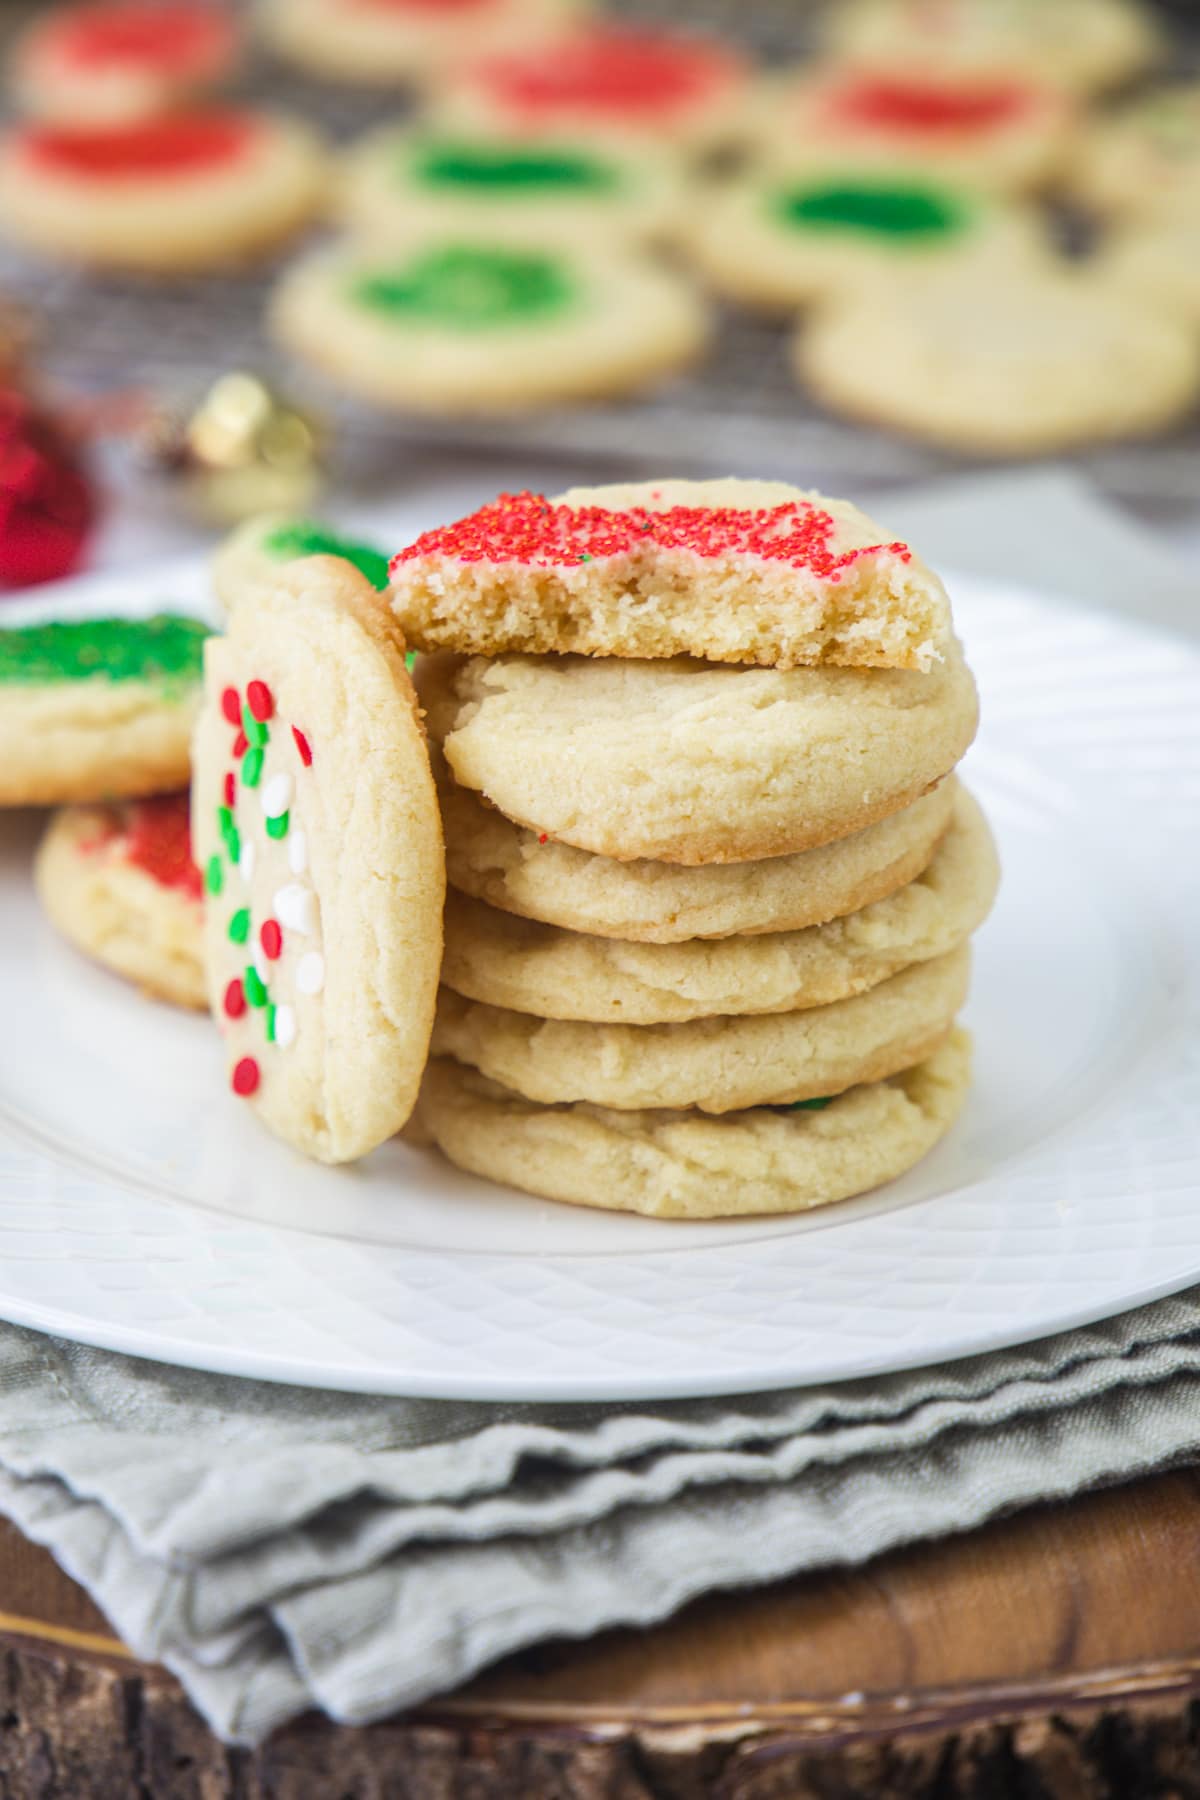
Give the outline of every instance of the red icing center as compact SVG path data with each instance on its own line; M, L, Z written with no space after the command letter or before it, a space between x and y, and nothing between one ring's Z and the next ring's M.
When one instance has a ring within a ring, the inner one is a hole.
M836 582L842 570L860 558L886 552L907 561L912 553L901 541L834 551L834 521L829 513L806 501L790 501L761 510L675 506L660 512L639 508L619 512L595 506L577 508L551 504L543 495L527 492L502 496L465 520L424 534L392 559L392 574L398 575L404 563L426 557L474 562L563 567L602 558L654 551L687 551L704 558L744 555L781 563Z
M219 167L241 158L261 128L250 115L223 111L174 115L122 127L80 128L46 126L26 129L20 140L27 156L44 167L74 176L104 180L194 173Z
M1029 91L1014 83L945 84L936 81L883 78L859 81L838 90L832 100L832 113L843 122L899 133L984 133L1006 124L1026 110L1029 103Z
M188 795L183 793L133 802L127 807L122 848L125 859L165 887L178 890L199 902L202 892L201 875L192 862Z
M498 100L525 115L552 114L558 110L584 109L596 113L653 113L699 101L735 79L741 67L737 56L721 47L647 32L596 29L579 34L538 53L522 52L493 58L480 67L480 78Z
M458 15L484 10L491 4L493 0L355 0L355 4L362 10L403 14L417 14L432 18L445 14Z
M178 74L219 68L233 51L235 36L231 21L213 6L191 6L177 3L157 4L152 0L129 0L125 3L77 8L50 24L47 35L54 52L64 60L90 72L113 66L137 65L146 69Z

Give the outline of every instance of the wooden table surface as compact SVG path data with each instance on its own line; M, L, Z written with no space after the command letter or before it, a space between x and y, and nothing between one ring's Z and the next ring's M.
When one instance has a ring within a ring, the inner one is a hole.
M1200 1472L1183 1471L1025 1513L950 1541L890 1555L859 1571L821 1573L751 1593L707 1598L652 1632L614 1631L582 1644L544 1646L500 1665L468 1688L398 1720L356 1730L311 1717L283 1731L257 1752L225 1749L204 1728L167 1672L136 1662L83 1592L37 1547L0 1525L0 1634L4 1692L0 1704L0 1798L10 1800L442 1800L892 1800L1091 1800L1200 1800Z

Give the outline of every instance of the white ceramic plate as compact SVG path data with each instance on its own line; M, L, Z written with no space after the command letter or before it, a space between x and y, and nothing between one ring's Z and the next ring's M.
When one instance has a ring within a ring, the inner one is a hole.
M216 1037L205 1022L148 1002L59 943L39 915L27 874L37 821L16 815L0 822L0 1317L168 1362L327 1387L490 1399L631 1400L823 1382L963 1356L1107 1315L1200 1279L1200 1015L1196 948L1200 891L1200 650L1127 624L964 580L953 584L957 616L983 691L984 727L966 769L996 828L1006 875L997 911L980 935L968 1021L977 1036L977 1081L964 1119L923 1166L881 1192L802 1220L676 1225L555 1206L460 1175L432 1154L390 1144L360 1167L336 1172L308 1165L268 1137L225 1088ZM136 609L201 593L201 576L178 569L120 584ZM112 604L113 584L77 583L79 604Z

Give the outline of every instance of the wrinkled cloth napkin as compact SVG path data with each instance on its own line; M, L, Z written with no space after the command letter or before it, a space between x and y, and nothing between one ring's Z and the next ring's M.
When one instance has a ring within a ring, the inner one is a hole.
M503 1654L547 1637L583 1635L616 1623L651 1624L702 1591L752 1584L823 1565L860 1562L892 1546L962 1530L1004 1510L1200 1457L1200 1289L1115 1319L1011 1351L873 1381L731 1399L622 1407L453 1404L340 1395L200 1374L79 1347L13 1327L0 1327L0 1508L82 1582L137 1654L169 1665L221 1737L250 1744L314 1704L342 1721L364 1723L451 1688Z

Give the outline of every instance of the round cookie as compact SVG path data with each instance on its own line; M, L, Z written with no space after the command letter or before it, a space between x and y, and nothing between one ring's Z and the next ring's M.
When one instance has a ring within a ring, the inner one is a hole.
M428 237L403 247L371 249L350 245L317 253L285 274L270 308L274 331L286 348L374 406L453 415L484 414L627 392L652 383L693 363L709 342L710 322L706 308L688 285L651 261L623 251L523 249L490 242Z
M446 780L441 791L449 879L459 891L504 911L571 931L653 945L672 945L688 940L801 931L875 904L917 878L928 865L949 824L958 784L953 776L904 809L859 832L811 850L761 861L689 867L653 860L618 861L579 850L514 824L470 791Z
M325 163L316 139L306 126L278 115L216 108L165 115L119 127L30 126L10 131L0 147L0 224L6 234L32 250L82 264L164 274L233 266L275 247L308 223L323 197Z
M1005 68L1085 94L1117 85L1147 68L1160 54L1163 38L1150 9L1138 0L840 0L824 9L824 45L838 57L924 71L931 68L989 71Z
M34 116L75 126L118 125L166 111L194 93L223 80L234 68L240 37L231 14L205 0L86 0L81 4L54 8L23 31L8 61L8 81L19 107Z
M948 1132L966 1099L970 1076L970 1039L956 1029L928 1059L884 1081L851 1088L822 1108L753 1109L712 1119L700 1113L660 1110L619 1112L582 1105L539 1107L447 1058L429 1064L420 1105L421 1121L446 1158L469 1172L554 1200L661 1218L710 1219L807 1211L867 1191L908 1171Z
M751 86L749 63L742 53L725 43L650 26L606 22L514 45L506 52L483 56L453 72L438 97L435 120L444 129L474 133L663 144L681 153L706 150L741 137L745 128L745 109Z
M1072 196L1103 217L1134 220L1164 215L1184 221L1200 216L1200 80L1156 88L1097 118L1081 135L1070 163L1069 174Z
M442 982L465 998L547 1019L652 1025L723 1015L782 1013L826 1005L866 991L913 964L948 954L978 928L990 910L999 880L999 868L988 827L976 802L961 789L954 819L927 869L909 885L866 909L802 931L667 944L641 944L582 934L515 917L450 891L447 901Z
M1155 432L1174 424L1193 407L1200 384L1200 353L1194 333L1171 315L1146 308L1112 282L1064 266L1062 270L998 281L978 270L897 280L883 293L866 291L829 301L796 335L793 353L798 377L819 402L838 412L972 454L1020 456Z
M54 814L40 843L35 863L35 879L42 904L57 929L82 952L157 997L183 1007L203 1009L208 1006L203 967L202 881L191 856L186 792L103 807L67 807Z
M1200 326L1200 210L1194 218L1163 217L1115 234L1102 248L1094 264L1097 273L1126 291L1130 297L1157 310L1176 314L1193 327Z
M978 711L974 682L953 639L944 662L927 674L904 670L752 669L676 660L657 662L575 657L429 658L417 666L431 736L441 745L456 781L481 792L509 818L576 847L620 860L643 858L689 864L742 862L800 852L859 831L916 800L956 765L974 737Z
M382 603L358 571L333 558L312 558L282 571L270 586L245 594L233 612L228 636L211 640L205 656L205 702L196 734L192 825L207 894L205 934L210 1003L223 1035L231 1085L278 1136L322 1162L342 1162L365 1154L405 1124L416 1097L432 1024L440 959L444 872L440 817L402 640Z
M615 242L663 238L685 210L688 189L679 159L666 148L643 147L636 151L614 142L598 145L587 140L455 135L394 126L375 132L353 147L343 159L337 209L344 226L373 242L438 230L464 238L514 244L579 245L585 249L603 239Z
M193 618L164 614L148 619L92 618L0 630L0 806L48 805L139 796L177 789L189 779L191 730L200 699L202 648L209 629Z
M393 605L409 640L424 651L444 648L480 654L574 652L606 658L667 658L678 655L786 669L828 662L842 666L928 668L941 659L951 638L950 607L943 584L907 544L896 540L853 504L781 483L730 478L706 481L670 480L571 489L552 500L539 493L503 494L465 519L424 533L392 560Z
M443 987L431 1048L433 1056L450 1055L527 1099L553 1105L583 1101L620 1110L693 1107L713 1114L829 1096L861 1083L884 1079L930 1055L946 1036L967 992L971 954L965 945L940 958L912 966L866 992L828 1005L785 1013L719 1017L656 1025L597 1024L549 1020L468 1001Z
M891 66L805 66L797 75L767 79L754 112L755 141L771 170L814 181L846 180L854 176L941 182L982 193L1013 194L1040 189L1059 171L1076 121L1071 100L1045 82L1004 71L956 72L931 68L909 71Z
M351 563L379 594L388 595L388 555L371 543L344 536L323 522L288 514L265 514L245 521L223 541L212 562L213 589L220 605L227 614L245 593L261 583L273 581L280 569L296 559L317 555L332 555Z
M990 203L950 184L913 176L849 172L799 177L759 172L730 179L706 194L690 214L684 242L695 267L721 294L739 303L767 309L791 310L850 285L887 285L898 269L954 266L981 257L1000 275L1017 259L1037 255L1045 246L1045 233L1032 213Z
M440 75L463 59L556 29L579 11L581 0L261 0L256 13L259 32L273 52L324 81L338 80L375 87Z

